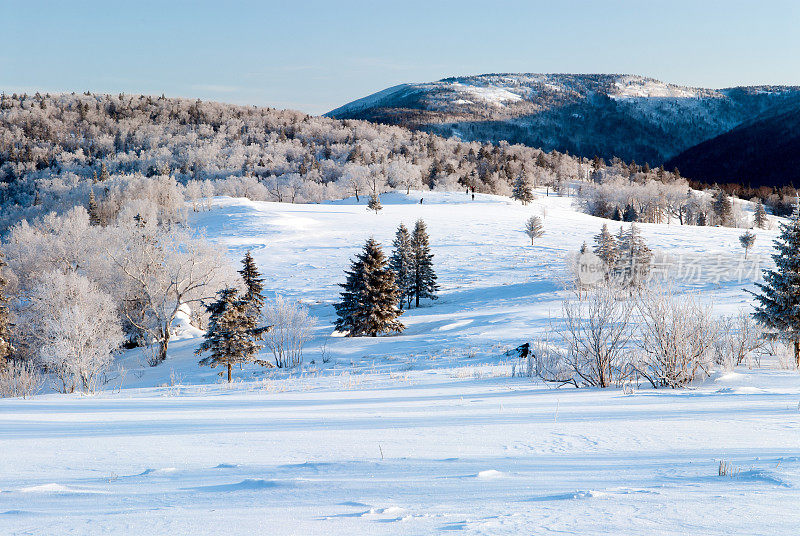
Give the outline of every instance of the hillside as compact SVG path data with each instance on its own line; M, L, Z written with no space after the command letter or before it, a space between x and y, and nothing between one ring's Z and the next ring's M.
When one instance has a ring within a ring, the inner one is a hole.
M399 85L347 104L328 113L330 117L364 119L377 122L406 126L446 136L454 135L466 140L517 143L589 157L596 155L658 165L686 149L729 130L763 112L788 96L797 95L800 88L763 86L730 88L718 90L678 86L639 76L606 74L487 74L476 76L448 78L436 82Z
M643 384L605 389L573 389L512 375L522 364L504 352L524 341L546 336L561 319L562 282L568 273L565 257L596 234L603 221L572 209L572 199L540 192L528 207L499 196L419 191L383 195L384 210L375 215L354 199L316 204L288 204L219 197L208 211L193 214L191 221L228 250L232 264L251 249L265 275L267 297L280 293L309 304L319 323L306 349L304 366L280 372L250 365L235 369L236 384L222 384L216 370L197 366L197 333L176 341L165 364L150 368L139 349L127 351L102 391L92 396L45 394L29 399L0 399L4 454L0 459L0 534L25 534L46 523L54 532L81 535L167 533L178 527L193 534L253 534L268 524L270 534L430 534L454 530L470 534L522 534L533 528L588 534L601 525L609 533L667 534L745 532L793 533L800 518L793 506L800 500L800 465L797 446L799 376L769 357L756 369L715 370L710 378L685 390L653 390ZM399 222L411 223L421 217L427 222L442 287L440 299L402 315L408 329L400 336L348 338L332 336L333 307L348 261L370 234L387 246ZM699 290L705 303L715 303L715 314L732 313L747 305L757 270L737 275L742 263L737 229L642 223L643 235L654 250L707 269L673 277L680 291ZM768 264L774 230L755 230L758 239L746 267ZM533 247L520 229L530 214L543 215L546 232ZM740 469L736 476L717 476L720 459Z
M713 182L734 182L753 187L764 186L800 186L800 101L793 99L788 102L776 106L758 117L714 138L688 149L670 160L666 165L671 169L676 167L684 174L698 181Z

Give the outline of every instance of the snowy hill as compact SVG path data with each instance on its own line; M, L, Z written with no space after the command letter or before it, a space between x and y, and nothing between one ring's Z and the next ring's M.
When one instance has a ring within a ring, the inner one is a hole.
M349 103L328 113L330 117L363 119L418 128L446 136L457 136L463 139L496 142L503 140L590 157L598 155L608 158L615 157L658 165L686 149L722 133L780 103L788 96L797 96L800 88L777 86L740 87L716 90L681 86L639 76L607 74L487 74L476 76L447 78L436 82L399 85Z
M459 530L466 534L527 534L532 532L672 534L795 533L800 517L794 506L800 498L800 450L798 444L800 376L766 359L763 368L719 372L686 390L558 388L511 374L516 361L504 352L549 331L561 314L562 282L570 276L565 260L609 222L575 211L570 197L539 195L528 207L499 196L414 191L384 194L380 214L366 211L364 199L316 204L268 203L219 196L210 211L194 213L192 222L229 250L232 263L250 249L265 276L267 297L278 293L307 302L319 322L300 369L280 372L250 365L234 372L238 382L226 386L212 369L199 367L193 351L201 341L186 326L164 365L147 367L139 350L128 351L103 392L93 396L44 394L28 400L0 399L3 455L0 459L0 534L254 534L432 534ZM420 217L427 222L441 289L440 299L402 315L408 330L397 337L332 338L333 307L349 261L371 235L388 247L398 223L412 224ZM641 224L645 240L669 263L668 272L680 291L697 290L718 314L731 313L751 303L745 292L768 263L776 230L759 230L747 262L743 261L737 229ZM546 232L533 247L521 228L530 215L542 216ZM735 476L717 476L721 459L734 464Z

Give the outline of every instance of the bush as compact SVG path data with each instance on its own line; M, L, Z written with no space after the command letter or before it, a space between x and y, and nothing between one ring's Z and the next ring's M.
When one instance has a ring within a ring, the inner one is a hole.
M4 366L0 367L0 397L20 397L25 398L37 394L41 388L43 383L42 377L37 368L31 363L27 361L7 361Z
M315 324L314 318L310 316L307 308L298 302L291 301L279 296L272 302L265 305L263 314L266 325L271 326L271 330L266 334L265 339L266 346L272 351L275 359L275 365L280 368L296 366L302 363L303 356L302 352L304 344L308 341Z

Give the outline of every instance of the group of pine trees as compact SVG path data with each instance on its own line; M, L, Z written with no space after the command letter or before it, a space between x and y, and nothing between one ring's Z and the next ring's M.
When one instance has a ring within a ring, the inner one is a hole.
M200 365L215 367L224 366L227 370L227 382L231 382L233 365L255 361L255 357L263 346L257 343L271 327L260 326L264 304L263 289L263 280L249 251L242 261L243 266L239 273L242 277L246 289L244 294L240 294L239 290L233 287L226 287L219 291L217 300L206 306L209 316L209 321L204 341L195 352L198 356L209 351L209 355L200 361ZM260 365L268 363L259 361Z
M403 223L399 226L393 244L394 250L389 260L385 256L379 243L372 237L367 241L361 253L357 255L346 275L346 282L340 285L343 289L339 303L335 304L337 318L335 326L338 331L345 332L350 336L376 336L384 333L401 332L406 328L398 318L403 314L403 307L410 308L412 303L419 307L421 299L436 299L438 288L426 225L423 220L418 220L412 233Z
M606 281L613 280L625 286L641 286L651 271L652 252L644 240L637 226L632 223L626 231L622 226L616 236L610 233L608 226L604 224L599 234L594 237L595 245L593 251L604 263L606 270Z

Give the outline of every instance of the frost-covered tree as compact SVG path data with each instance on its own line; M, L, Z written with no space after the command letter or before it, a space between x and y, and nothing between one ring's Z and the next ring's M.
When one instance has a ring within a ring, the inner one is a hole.
M4 276L3 271L6 265L2 251L0 251L0 368L2 368L14 349L11 343L10 314L6 293L7 281Z
M512 193L512 198L519 201L524 205L526 205L534 199L532 189L528 181L524 175L520 174L515 181Z
M800 368L800 204L798 204L789 222L781 224L781 233L775 242L776 252L773 256L776 268L764 270L764 283L757 283L761 294L754 294L758 302L754 317L769 330L771 338L780 338L789 341L793 348L796 363Z
M382 208L379 196L374 193L370 195L367 206L368 210L373 210L377 214Z
M761 229L765 229L768 225L768 220L765 208L760 198L756 205L754 213L754 225Z
M411 234L404 224L400 224L397 230L393 244L394 249L389 261L390 267L394 273L396 282L399 292L399 298L398 302L401 310L406 303L410 308L414 294L414 267L415 263L414 252Z
M426 224L421 219L416 222L411 238L413 251L413 266L414 270L412 283L415 306L418 307L421 299L428 299L435 300L439 297L435 294L438 290L437 277L433 267L433 254L431 253Z
M126 320L148 339L156 342L159 348L151 361L154 366L166 360L171 334L171 325L181 307L202 303L211 297L230 280L230 268L219 249L186 230L165 228L139 224L131 226L118 250L111 252L112 261L126 281L125 314Z
M544 233L544 229L543 224L540 217L536 216L532 216L526 221L524 230L525 234L529 237L531 241L531 245L535 245L534 244L535 239L541 237Z
M34 359L60 379L59 389L63 392L71 392L78 388L88 392L94 391L101 374L113 362L112 354L124 341L116 304L110 296L85 277L74 272L53 271L42 274L27 299L27 303L21 314L21 322L26 332L24 336L32 348Z
M205 307L210 315L204 342L195 351L196 356L206 352L211 353L198 363L203 366L226 366L228 383L232 382L232 369L233 365L251 362L262 347L256 341L262 338L265 328L258 328L248 315L251 304L241 298L237 289L228 287L219 291L217 299Z
M265 305L264 318L269 330L265 337L266 346L272 351L275 362L275 366L280 368L297 366L302 363L304 346L311 336L316 321L309 313L308 308L298 302L278 296L275 300Z
M753 246L756 240L756 235L749 231L747 231L739 237L740 243L745 252L745 259L746 259L750 248Z
M595 254L603 261L609 271L616 265L619 253L617 241L614 236L610 233L606 224L604 224L601 229L600 233L594 237L595 246L593 250Z
M363 250L353 262L350 270L346 272L347 278L345 283L340 285L343 289L339 303L334 305L338 317L335 324L337 330L347 332L348 336L376 336L380 334L392 332L400 332L405 328L398 318L403 313L398 307L399 293L394 276L379 244L371 237L366 243Z
M635 287L642 286L650 272L652 257L652 253L641 235L639 228L632 222L627 232L620 229L620 236L617 241L619 250L616 267L615 274L623 285Z
M98 212L98 207L93 189L90 192L87 211L89 215L89 220L91 225L100 225L101 221Z

